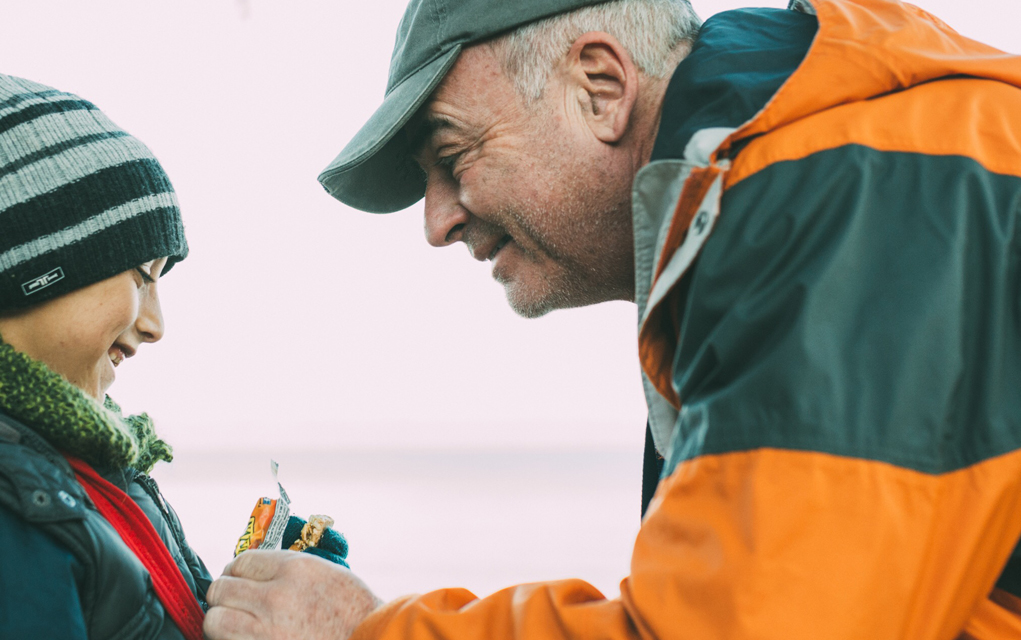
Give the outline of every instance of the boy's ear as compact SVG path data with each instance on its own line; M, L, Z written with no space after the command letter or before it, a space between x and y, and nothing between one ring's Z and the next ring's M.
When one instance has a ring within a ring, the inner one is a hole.
M614 144L622 138L627 130L638 95L638 73L628 53L612 35L602 32L590 32L581 36L573 43L565 61L568 80L578 98L582 114L593 133L598 139L609 144Z

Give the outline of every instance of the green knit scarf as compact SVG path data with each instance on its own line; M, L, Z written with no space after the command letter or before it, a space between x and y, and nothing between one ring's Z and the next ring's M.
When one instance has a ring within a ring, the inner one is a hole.
M172 461L172 448L156 436L151 418L146 414L123 417L119 406L107 396L105 403L101 404L45 365L16 350L0 338L0 410L27 425L58 450L80 458L91 465L103 468L120 468L131 466L147 474L159 460Z

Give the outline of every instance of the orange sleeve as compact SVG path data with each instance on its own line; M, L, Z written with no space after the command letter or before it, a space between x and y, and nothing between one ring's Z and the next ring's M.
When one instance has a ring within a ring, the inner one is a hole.
M593 586L574 580L516 586L479 600L466 590L450 589L394 601L372 615L353 635L359 640L638 638L748 639L956 638L966 629L985 639L1016 637L1021 619L986 598L1021 532L1021 451L1007 454L955 472L932 475L877 462L810 452L761 449L702 457L682 464L661 484L635 543L630 576L621 583L621 599L606 600Z

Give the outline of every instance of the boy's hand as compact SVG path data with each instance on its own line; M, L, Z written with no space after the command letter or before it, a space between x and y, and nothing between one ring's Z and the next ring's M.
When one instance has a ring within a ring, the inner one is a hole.
M225 568L223 576L213 582L207 593L207 600L212 607L206 615L203 631L210 640L346 640L367 615L383 604L350 570L309 554L286 551L251 550L240 554Z

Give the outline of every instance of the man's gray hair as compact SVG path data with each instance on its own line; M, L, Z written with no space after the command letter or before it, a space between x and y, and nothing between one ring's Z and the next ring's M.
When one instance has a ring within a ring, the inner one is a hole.
M702 23L687 0L612 0L527 24L490 42L500 59L505 73L512 80L517 91L527 102L541 97L552 70L579 37L587 32L602 31L615 37L628 52L637 68L648 76L662 78L671 73L678 61L678 47L691 48Z

